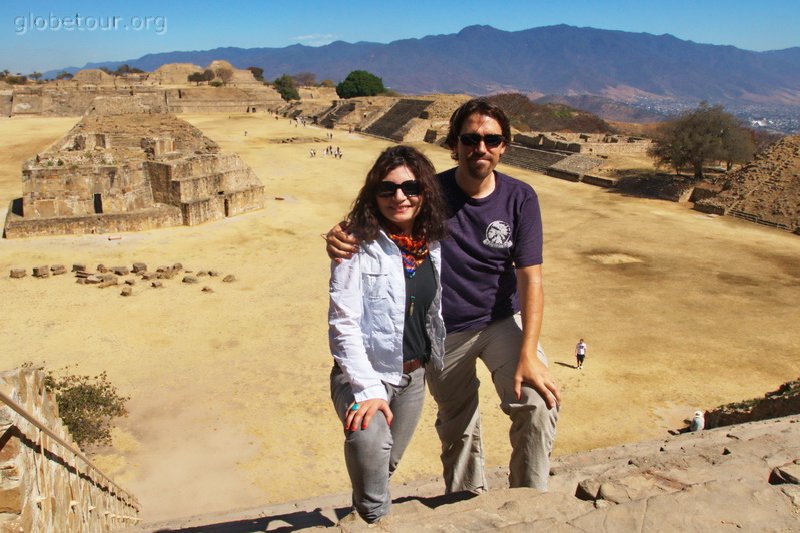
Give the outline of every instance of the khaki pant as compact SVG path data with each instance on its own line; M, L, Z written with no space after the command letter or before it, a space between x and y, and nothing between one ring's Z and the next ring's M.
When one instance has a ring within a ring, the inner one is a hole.
M442 445L441 457L447 493L462 491L482 492L488 490L484 469L484 453L482 448L478 390L480 383L476 373L476 362L479 357L489 370L500 401L500 407L511 419L510 438L512 450L510 466L510 487L531 487L546 491L549 474L549 458L555 437L558 408L547 409L545 402L533 388L523 385L521 400L517 401L514 392L514 380L522 337L520 317L516 316L496 321L479 331L448 333L445 344L444 367L439 371L430 364L426 377L429 388L438 406L436 426ZM546 356L539 345L538 358L547 365Z

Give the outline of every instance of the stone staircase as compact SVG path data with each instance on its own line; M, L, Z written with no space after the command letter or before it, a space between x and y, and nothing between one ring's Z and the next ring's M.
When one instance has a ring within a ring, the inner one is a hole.
M365 133L376 136L393 140L399 142L403 142L403 137L400 132L409 122L418 117L434 102L426 100L402 99L396 103L382 116L365 129Z
M506 484L502 468L488 473L493 490L483 495L460 494L441 496L442 483L439 478L393 487L394 504L390 516L372 527L353 517L342 520L349 511L349 495L342 494L221 514L191 517L167 522L141 524L125 532L185 532L244 533L260 531L291 531L315 528L351 532L373 529L393 532L488 531L613 532L700 531L785 532L800 531L800 415L792 416L674 436L659 440L595 450L553 459L549 492L542 493L533 489L499 489Z
M544 174L553 165L567 158L568 155L529 148L514 144L510 144L502 157L502 163L530 170Z
M356 105L351 102L335 102L329 110L319 116L319 122L323 127L332 128L338 124L344 122L344 118L356 110Z

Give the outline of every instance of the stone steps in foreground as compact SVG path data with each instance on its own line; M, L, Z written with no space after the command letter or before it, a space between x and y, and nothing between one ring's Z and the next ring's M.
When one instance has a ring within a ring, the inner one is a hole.
M506 484L503 469L489 471L489 484L496 488L479 496L464 494L441 496L442 480L430 479L392 487L394 499L391 515L372 529L360 520L337 522L349 512L349 494L340 494L246 510L140 525L127 532L183 532L246 533L260 531L293 531L315 528L349 532L371 530L398 532L524 531L571 532L690 531L785 532L800 531L800 415L785 417L669 437L664 439L589 451L553 459L549 493L542 493L533 489L500 489Z

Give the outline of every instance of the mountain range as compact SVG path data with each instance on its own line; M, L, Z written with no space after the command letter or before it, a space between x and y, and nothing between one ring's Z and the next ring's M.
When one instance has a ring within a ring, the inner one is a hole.
M352 70L363 69L380 76L387 88L406 94L447 93L487 94L501 92L520 92L536 97L547 95L592 95L628 102L646 99L692 103L704 100L714 103L743 105L790 106L800 105L800 47L764 52L747 51L731 46L702 44L679 39L669 34L657 35L559 25L516 31L502 31L486 25L467 27L457 33L394 41L387 44L367 42L350 43L338 41L319 47L296 45L280 48L220 48L202 51L180 51L151 54L129 60L86 64L85 68L116 67L124 63L149 72L167 63L193 63L203 67L216 59L225 59L238 68L263 67L266 79L273 79L285 73L313 72L318 80L340 81Z

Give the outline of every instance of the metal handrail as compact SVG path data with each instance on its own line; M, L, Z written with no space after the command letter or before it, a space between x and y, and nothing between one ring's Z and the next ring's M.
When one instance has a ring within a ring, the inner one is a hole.
M33 425L53 439L59 444L71 452L75 456L79 458L89 467L112 486L116 488L118 492L125 496L128 501L127 503L139 511L139 502L135 497L115 483L112 479L105 474L97 467L82 453L73 447L63 439L57 435L25 410L25 408L20 405L4 392L0 391L0 399L7 405Z

